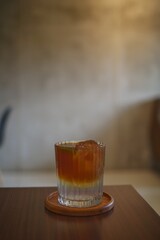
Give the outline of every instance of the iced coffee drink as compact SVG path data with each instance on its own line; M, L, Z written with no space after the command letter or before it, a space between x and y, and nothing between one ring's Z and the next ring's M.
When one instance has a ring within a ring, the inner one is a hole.
M101 202L103 193L103 177L105 158L105 144L91 140L85 141L68 141L56 143L55 146L56 166L58 186L58 200L60 204L71 207L89 207L97 205Z

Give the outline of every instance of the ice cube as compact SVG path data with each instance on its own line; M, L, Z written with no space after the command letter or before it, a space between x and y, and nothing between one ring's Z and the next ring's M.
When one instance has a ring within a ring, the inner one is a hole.
M77 143L76 144L76 149L82 148L87 149L98 147L98 143L96 141L92 140L84 140L86 141L81 141Z

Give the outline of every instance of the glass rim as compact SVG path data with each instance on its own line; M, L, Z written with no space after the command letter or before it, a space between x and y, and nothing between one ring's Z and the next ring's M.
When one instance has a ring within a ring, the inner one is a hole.
M91 139L87 140L66 140L57 142L53 145L56 147L61 147L61 146L65 147L65 145L70 144L74 144L82 142L88 141ZM99 141L93 140L94 141L97 143L100 148L105 148L106 146L103 142Z

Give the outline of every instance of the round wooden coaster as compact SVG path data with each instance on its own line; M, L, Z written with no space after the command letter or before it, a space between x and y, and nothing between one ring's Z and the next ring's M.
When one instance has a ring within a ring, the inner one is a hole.
M70 207L64 206L58 203L58 193L57 191L50 194L50 195L46 197L45 202L45 207L50 211L58 214L72 216L89 216L101 214L110 211L114 206L114 201L113 197L108 194L104 192L103 193L102 202L98 205L91 207L84 208Z

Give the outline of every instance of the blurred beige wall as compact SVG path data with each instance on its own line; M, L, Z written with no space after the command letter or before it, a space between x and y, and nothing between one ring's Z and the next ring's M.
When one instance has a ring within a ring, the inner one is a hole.
M61 1L55 0L7 0L0 4L0 115L8 105L13 109L7 124L4 142L0 149L0 169L17 169L21 170L32 169L53 169L54 153L53 145L56 141L74 139L97 139L107 144L106 159L106 168L118 168L149 167L151 163L151 156L149 136L149 127L152 108L152 100L160 94L160 5L159 0L88 0L84 1L66 0Z

